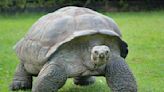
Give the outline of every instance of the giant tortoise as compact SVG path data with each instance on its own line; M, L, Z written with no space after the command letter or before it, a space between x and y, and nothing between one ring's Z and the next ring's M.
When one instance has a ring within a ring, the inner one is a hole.
M65 83L68 78L74 78L74 84L83 86L84 85L89 85L95 83L95 76L104 76L106 79L108 85L113 92L137 92L137 87L135 79L125 60L128 53L128 47L126 43L122 40L122 36L120 31L117 25L114 20L108 17L87 8L68 6L60 9L52 13L50 13L42 17L30 28L28 33L14 46L15 51L21 62L17 67L13 81L10 86L10 90L17 90L21 89L23 90L30 89L34 92L57 92ZM32 76L37 76L33 84L32 82Z

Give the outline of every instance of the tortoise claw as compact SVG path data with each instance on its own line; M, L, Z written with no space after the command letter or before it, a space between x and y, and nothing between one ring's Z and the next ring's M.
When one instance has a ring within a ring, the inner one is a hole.
M13 81L13 82L10 86L10 90L14 91L19 90L27 90L32 88L32 83L28 81L23 81L15 80L17 81Z

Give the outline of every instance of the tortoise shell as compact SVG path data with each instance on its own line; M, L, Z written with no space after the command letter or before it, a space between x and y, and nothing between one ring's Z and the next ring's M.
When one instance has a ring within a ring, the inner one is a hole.
M61 46L65 43L77 38L77 37L86 36L99 33L99 34L103 34L118 37L120 40L120 48L123 48L123 53L125 58L127 53L124 53L127 46L126 43L121 40L121 34L119 29L113 19L110 18L87 8L78 7L74 7L70 6L71 7L65 7L58 10L52 13L50 13L42 17L35 23L33 25L29 30L29 32L15 45L14 49L15 49L18 56L21 60L27 62L27 61L32 62L37 62L40 64L45 64L45 63L50 56Z

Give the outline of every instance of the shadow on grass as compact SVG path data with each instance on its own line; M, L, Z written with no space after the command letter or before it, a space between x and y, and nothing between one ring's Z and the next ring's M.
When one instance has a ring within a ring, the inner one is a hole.
M110 89L103 86L105 85L95 85L93 86L89 86L85 87L75 86L72 87L67 90L61 91L59 92L111 92L108 90Z
M109 88L104 80L103 81L97 80L96 83L92 84L93 85L84 86L80 86L73 84L74 83L70 80L66 83L67 84L63 86L58 92L111 92ZM27 91L20 90L18 91L13 91L16 92L33 92L30 90L25 90Z
M73 82L66 84L67 85L62 88L62 90L61 88L59 92L111 92L109 88L104 80L97 80L96 83L95 83L92 85L84 86L80 86L73 84Z

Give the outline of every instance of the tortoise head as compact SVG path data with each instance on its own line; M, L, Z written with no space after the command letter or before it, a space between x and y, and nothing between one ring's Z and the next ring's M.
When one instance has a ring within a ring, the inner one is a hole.
M93 62L95 68L100 66L106 63L110 57L111 53L110 48L108 46L102 45L98 45L100 46L94 46L91 51L91 62Z

